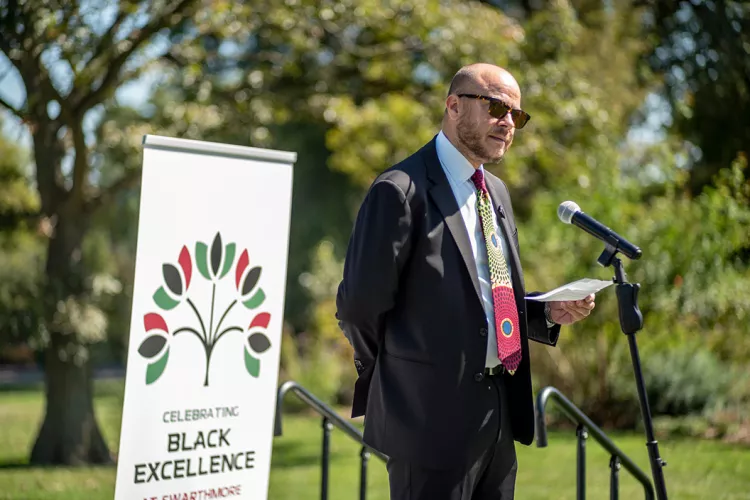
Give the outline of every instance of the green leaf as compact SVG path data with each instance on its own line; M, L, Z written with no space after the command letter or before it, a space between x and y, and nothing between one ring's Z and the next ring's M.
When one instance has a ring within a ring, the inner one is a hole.
M250 375L257 378L259 376L260 368L260 360L256 358L251 355L246 347L244 348L245 358L245 365L247 370Z
M225 246L225 259L222 271L219 278L223 278L229 271L233 263L234 258L236 249L235 243L231 243Z
M169 348L167 348L164 355L157 361L148 365L146 373L146 384L149 385L158 380L163 373L167 364L169 352Z
M256 308L263 303L266 297L262 289L258 289L258 291L249 299L242 304L247 308L252 309Z
M200 273L205 279L210 280L211 278L209 274L208 268L207 257L207 244L200 242L196 242L196 254L195 256L196 260L196 264Z
M164 289L164 287L160 287L153 295L153 299L157 306L164 310L170 310L177 306L180 302L171 298Z

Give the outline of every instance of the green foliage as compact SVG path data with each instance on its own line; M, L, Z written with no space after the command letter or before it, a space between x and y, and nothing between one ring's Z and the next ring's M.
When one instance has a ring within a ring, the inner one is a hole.
M530 111L532 118L530 124L517 134L510 152L499 166L489 168L507 182L514 193L514 211L525 219L535 204L534 195L539 190L563 192L573 186L599 188L599 169L616 163L618 146L627 130L631 116L643 100L646 89L632 71L644 48L637 36L637 12L626 5L610 11L598 9L581 18L569 2L556 1L530 18L524 26L523 58L510 68L517 76L523 95L522 106Z
M3 136L0 140L0 228L4 233L22 229L28 230L30 226L29 222L35 221L34 216L40 207L38 197L34 191L29 185L29 179L25 171L28 160L22 149L8 138ZM0 120L0 129L4 121Z
M691 163L691 188L696 194L706 185L742 151L746 152L750 138L750 78L750 6L747 2L730 0L717 2L691 2L684 0L669 0L654 3L647 18L647 27L653 38L653 44L643 64L664 78L664 86L660 91L671 108L669 124L672 132L689 141L699 148L698 153Z
M21 149L7 138L0 136L0 343L18 343L38 331L41 313L36 298L43 262L43 251L41 238L35 233L34 223L40 220L35 215L39 207L38 197L29 184L29 178L24 174L25 159Z
M353 368L353 353L351 347L341 334L335 316L335 294L343 269L342 263L335 258L333 245L328 241L322 241L314 251L311 270L300 276L300 282L312 297L309 328L294 336L287 334L282 341L282 377L297 381L325 401L347 404L351 401L356 374ZM302 409L300 405L291 404L297 409Z
M434 124L438 118L439 107L431 110L405 94L386 94L376 99L368 99L359 107L350 96L332 99L326 112L335 124L326 137L326 143L332 154L329 160L330 168L346 174L359 186L366 188L380 172L411 154L431 139L436 134Z
M332 1L298 0L291 2L217 3L210 13L192 19L192 32L201 34L197 44L178 43L169 49L169 60L180 64L175 70L167 67L148 107L141 110L111 109L100 131L101 157L127 171L138 167L141 135L148 133L292 150L300 154L295 170L286 317L299 330L307 328L310 298L297 278L309 269L312 249L325 238L333 242L339 259L342 255L351 229L353 213L370 179L432 137L442 113L447 81L461 65L481 59L505 65L521 55L517 45L524 35L521 29L498 10L476 2L392 1Z
M579 201L584 210L617 228L629 228L622 234L643 247L644 255L639 262L624 262L631 281L643 285L638 302L644 315L644 330L639 336L643 357L663 356L683 345L701 345L705 356L716 355L725 368L748 361L749 352L744 338L750 305L746 299L750 284L750 271L740 256L750 243L746 229L750 215L747 184L743 180L747 162L742 157L716 181L716 186L694 199L685 194L679 182L668 186L664 195L642 199L639 185L631 180L618 180L615 168L593 172L598 190L572 189L565 196ZM558 349L538 349L535 367L540 385L553 384L583 403L581 408L604 421L633 422L637 415L623 412L617 417L611 413L613 409L635 403L634 393L626 394L622 387L632 386L632 376L622 376L620 372L631 373L624 335L620 334L614 290L609 288L598 295L596 311L585 321L564 330ZM596 259L604 245L586 234L559 223L551 216L560 200L554 192L540 194L535 200L533 216L519 230L524 267L528 270L527 285L533 288L546 289L583 276L610 278L613 270L594 271ZM710 401L704 401L692 409L703 410ZM674 374L675 380L683 376L683 372Z
M91 146L93 136L103 137L101 112L111 105L111 98L119 86L137 78L154 65L163 54L151 44L157 37L181 32L183 38L168 45L175 48L194 39L182 31L188 19L196 15L197 2L190 0L182 2L145 2L125 0L113 3L93 3L84 7L77 3L42 0L36 2L11 2L0 7L0 52L4 67L2 80L11 73L20 85L20 104L15 96L0 95L0 108L13 115L28 132L33 145L34 178L33 186L27 178L6 179L6 169L0 168L4 206L0 206L0 225L9 218L36 220L47 239L45 272L42 276L36 301L44 310L46 333L53 336L60 333L73 351L83 352L87 343L103 339L106 335L106 317L100 306L102 276L113 267L104 255L107 247L103 233L89 232L91 219L102 209L110 207L121 192L137 183L139 170L132 163L106 164L101 153ZM23 193L32 186L38 194ZM33 205L33 214L23 204Z
M687 347L676 347L664 352L654 353L643 361L644 378L649 381L648 388L649 400L652 412L659 415L682 416L692 414L701 414L719 401L729 390L733 376L731 372L713 353L697 346Z

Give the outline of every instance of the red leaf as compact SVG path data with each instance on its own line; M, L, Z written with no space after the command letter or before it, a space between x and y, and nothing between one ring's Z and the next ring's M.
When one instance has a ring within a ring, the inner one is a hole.
M144 325L147 332L153 329L157 329L169 333L169 331L166 323L162 316L156 313L147 313L144 317Z
M183 246L179 256L178 262L182 269L186 281L185 290L189 289L192 273L192 264L190 255L188 250L186 246Z
M240 280L245 270L249 264L249 259L247 250L245 249L240 256L237 263L235 280L236 282L236 287L239 291L240 285Z
M261 326L259 327L267 328L270 321L271 317L270 313L260 313L254 317L248 329L249 330L255 327Z

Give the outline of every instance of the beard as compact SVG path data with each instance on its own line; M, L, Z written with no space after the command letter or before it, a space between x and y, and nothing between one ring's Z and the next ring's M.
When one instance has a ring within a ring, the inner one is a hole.
M481 163L495 163L501 160L507 147L507 143L504 148L499 148L492 150L487 146L486 137L481 134L471 126L468 120L462 117L458 121L456 129L458 138L473 158L472 159Z

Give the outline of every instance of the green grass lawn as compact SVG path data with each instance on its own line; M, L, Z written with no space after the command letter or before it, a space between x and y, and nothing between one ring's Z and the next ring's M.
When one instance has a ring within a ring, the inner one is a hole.
M38 468L25 466L29 450L42 416L43 402L41 391L0 392L0 499L33 500L113 499L115 467L73 468ZM715 442L680 439L660 442L661 456L669 462L665 473L670 499L750 499L750 449ZM321 436L320 420L313 416L287 415L284 421L284 435L275 439L269 499L320 499L320 468L319 463ZM575 499L575 437L573 432L552 432L549 437L549 448L518 446L519 468L516 498L523 499ZM339 432L333 431L330 500L357 498L359 485L359 447ZM99 421L113 450L118 443L121 385L99 385L96 405ZM609 479L608 456L590 439L587 451L587 497L594 499L608 498ZM648 473L648 460L643 436L637 434L619 434L614 436L616 443ZM388 499L387 475L383 464L373 456L368 479L368 499ZM641 487L622 470L620 498L627 499L643 498Z

